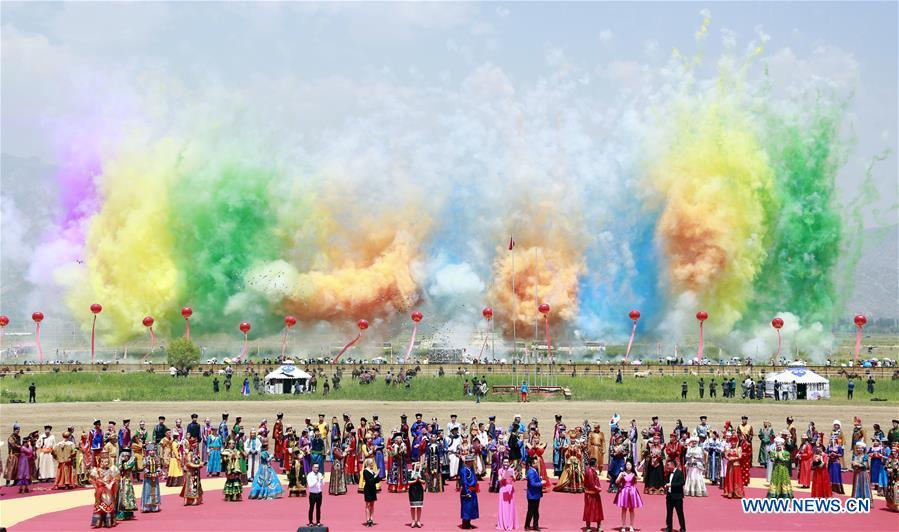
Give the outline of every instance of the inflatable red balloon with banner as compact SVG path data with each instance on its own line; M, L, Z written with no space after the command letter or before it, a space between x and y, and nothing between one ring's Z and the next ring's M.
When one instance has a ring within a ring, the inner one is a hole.
M633 322L631 334L626 348L626 352L624 357L624 361L627 362L634 338L638 320L642 316L639 310L634 309L629 312L628 316Z
M483 317L487 320L491 320L494 314L493 308L489 307L485 307L482 312Z
M364 319L359 319L356 324L357 327L360 331L356 337L344 346L341 350L335 357L332 362L332 363L336 364L340 358L348 349L360 341L363 336L363 332L369 327L369 322Z
M700 365L702 361L703 347L703 323L707 320L709 315L706 311L700 311L696 313L696 318L699 322L699 341L697 355L697 359Z
M780 330L784 325L784 320L779 317L774 317L771 322L772 327L776 330L777 338L777 349L775 357L775 361L780 358L781 350L781 337Z
M410 317L414 324L412 333L409 345L405 354L403 358L403 363L408 363L409 358L415 342L419 322L423 319L423 314L419 311L416 310L411 313Z
M6 327L10 322L8 316L4 315L0 315L0 353L2 353L2 343L3 333L2 329Z
M95 328L97 316L102 310L102 306L98 303L90 304L90 310L93 315L92 325L91 332L91 363L93 364L95 360Z
M550 362L552 363L553 358L550 334L548 320L548 315L551 310L550 304L546 303L541 303L538 307L538 311L544 316L545 334L545 340L547 344L547 350Z
M251 323L244 321L239 324L239 329L244 335L244 342L242 350L237 359L239 361L247 354L248 348L248 334L251 329Z
M857 327L857 331L855 348L854 353L854 362L857 367L858 364L858 356L861 348L862 332L863 327L867 324L867 318L862 314L857 314L854 318L854 322Z
M288 339L290 329L296 325L297 321L296 317L287 314L284 318L285 329L282 338L281 359L283 362L285 354L286 346Z
M36 347L38 351L39 357L39 363L43 364L43 354L40 342L40 325L44 318L44 316L42 312L37 311L32 314L32 319L35 323L36 327L35 333L35 337Z
M146 360L154 350L156 345L156 337L153 330L153 326L155 322L154 317L147 315L142 320L143 326L147 328L151 339L151 345L150 349L147 353L143 358L142 361Z
M181 308L181 314L185 321L185 337L189 339L190 337L190 333L189 320L193 313L192 308L188 306Z

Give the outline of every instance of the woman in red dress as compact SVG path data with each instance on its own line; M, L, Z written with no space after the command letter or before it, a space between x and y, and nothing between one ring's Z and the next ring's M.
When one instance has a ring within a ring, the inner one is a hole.
M358 484L357 453L357 441L354 433L347 431L346 442L346 448L344 460L344 470L346 479L348 484Z
M808 440L808 435L802 435L802 444L797 455L797 459L799 463L798 483L800 488L808 488L811 484L812 462L815 453L814 448Z
M670 439L665 446L665 453L666 457L665 470L666 474L668 474L675 469L681 469L683 472L683 463L682 459L684 447L678 439L677 431L670 434Z
M724 479L722 483L723 497L728 498L742 499L744 495L744 490L742 482L742 468L741 464L742 454L742 449L736 435L732 435L730 439L730 447L726 450L725 455L727 462L727 467Z
M741 469L742 475L742 486L747 487L750 481L751 459L753 452L751 441L744 437L742 433L739 433L739 438L741 442L741 448L742 456L746 458L745 463Z
M601 523L604 518L602 505L600 496L601 486L599 475L596 470L597 462L595 458L591 457L588 462L588 466L585 471L584 486L584 507L582 519L586 524L586 532L592 532L591 523L596 522L597 524L596 530L601 530Z
M527 451L530 456L537 458L538 470L543 483L542 490L545 494L553 486L547 472L546 464L543 457L546 448L546 444L541 442L539 431L534 431L531 437L531 441L527 445Z
M823 445L820 445L816 447L811 464L812 473L811 496L815 498L829 498L833 496L828 467L829 465Z

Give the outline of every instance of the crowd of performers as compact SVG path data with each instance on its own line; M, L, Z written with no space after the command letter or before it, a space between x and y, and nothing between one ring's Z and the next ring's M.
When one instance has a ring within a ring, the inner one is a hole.
M441 493L449 488L460 493L463 528L478 517L477 494L482 490L503 495L518 480L527 480L529 502L548 492L585 493L584 522L600 522L603 518L599 495L603 470L624 524L643 504L638 483L642 481L642 495L665 494L673 470L684 473L684 496L706 497L716 488L724 498L744 498L753 462L766 470L767 497L793 498L793 478L799 487L811 489L811 497L831 497L838 493L871 500L873 493L886 497L888 510L899 511L899 419L886 433L875 423L869 433L857 416L846 430L838 419L821 431L810 421L803 432L789 416L782 430L776 431L768 420L756 429L744 415L738 424L727 421L720 428L709 425L706 415L691 429L679 420L668 434L655 416L643 430L632 419L627 427L616 413L608 423L566 425L558 414L552 427L541 428L536 417L525 423L518 415L506 426L498 424L495 417L463 423L453 414L445 425L416 413L411 424L404 414L393 429L387 430L376 415L353 422L349 416L308 418L295 427L279 412L271 426L264 418L255 428L245 428L241 418L224 413L217 424L194 413L186 426L178 418L170 428L162 415L151 429L142 419L134 429L126 418L118 428L115 421L94 420L92 429L79 431L70 426L57 437L50 426L23 436L17 423L7 440L8 456L0 466L7 485L27 493L34 482L50 482L59 490L91 485L95 492L92 527L112 527L120 520L133 519L136 512L152 513L161 511L161 485L179 487L185 505L203 504L202 477L225 477L223 496L229 502L283 497L285 491L277 475L286 474L288 497L306 497L307 482L331 465L327 493L341 496L353 487L367 498L386 484L386 492L410 493L410 501L420 506L425 493ZM518 527L512 499L500 496L500 528ZM842 471L852 471L852 493L844 493ZM143 484L140 501L135 498L134 484Z

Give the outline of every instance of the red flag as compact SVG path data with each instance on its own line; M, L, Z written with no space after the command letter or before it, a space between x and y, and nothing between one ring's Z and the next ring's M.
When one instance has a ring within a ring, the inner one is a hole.
M510 234L509 248L507 248L511 251L513 250L515 243L511 235Z

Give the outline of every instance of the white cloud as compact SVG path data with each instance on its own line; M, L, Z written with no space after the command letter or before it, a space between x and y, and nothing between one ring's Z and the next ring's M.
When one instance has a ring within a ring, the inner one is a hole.
M485 284L474 271L468 263L460 263L456 264L448 264L436 271L433 275L433 279L428 289L429 296L439 298L457 296L468 294L480 293L484 290Z
M602 29L599 34L599 38L600 42L604 44L610 42L614 37L614 33L609 29Z

